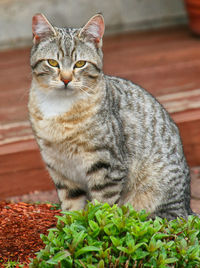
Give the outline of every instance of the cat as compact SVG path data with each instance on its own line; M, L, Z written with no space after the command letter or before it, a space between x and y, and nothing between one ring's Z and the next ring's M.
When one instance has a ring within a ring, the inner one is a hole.
M83 209L89 200L121 205L129 202L137 210L145 209L153 217L158 216L169 219L180 217L186 218L193 213L190 207L190 173L184 155L181 141L177 127L161 104L150 94L139 86L125 79L105 75L102 70L103 66L102 40L104 32L104 17L100 14L96 14L81 29L53 27L43 14L36 14L32 19L33 42L31 53L32 82L30 90L28 107L31 124L43 159L56 187L62 210L76 210Z

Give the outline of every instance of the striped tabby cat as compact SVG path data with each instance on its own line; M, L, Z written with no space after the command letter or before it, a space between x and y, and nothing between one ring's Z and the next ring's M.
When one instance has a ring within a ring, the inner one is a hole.
M184 155L178 129L164 108L147 91L129 81L116 77L107 76L103 72L102 38L104 33L104 18L98 14L91 18L83 28L79 29L53 27L42 14L35 14L32 26L34 39L34 43L31 54L32 82L29 100L29 108L31 124L44 161L56 187L61 204L63 210L76 210L84 208L87 200L121 204L128 203L133 205L136 210L144 209L154 215L172 219L178 216L186 217L192 213L190 206L190 173Z

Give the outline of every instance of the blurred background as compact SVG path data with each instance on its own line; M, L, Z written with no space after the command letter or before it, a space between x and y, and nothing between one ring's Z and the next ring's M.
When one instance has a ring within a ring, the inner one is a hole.
M85 23L90 17L99 12L103 13L106 23L106 34L108 35L112 33L137 30L142 29L148 29L180 24L186 23L186 14L182 0L100 0L34 0L0 0L0 48L17 47L24 45L30 44L32 35L31 32L31 19L34 14L40 12L46 15L54 25L65 27L79 27Z
M185 154L192 173L192 206L195 211L200 212L200 99L200 0L194 0L50 0L0 0L0 186L0 200L6 199L18 201L57 201L56 191L43 163L29 123L27 106L29 89L31 81L31 71L29 65L29 58L32 41L31 21L34 13L43 13L53 25L63 27L81 27L95 14L100 12L104 15L106 27L103 50L104 50L104 73L129 79L145 88L159 100L169 112L179 128L183 142Z

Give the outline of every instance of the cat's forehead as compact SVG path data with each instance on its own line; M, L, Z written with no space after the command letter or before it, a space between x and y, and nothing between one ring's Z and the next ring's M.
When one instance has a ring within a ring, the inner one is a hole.
M39 46L33 46L31 56L31 63L36 62L42 58L53 58L57 60L63 61L63 63L69 64L69 62L74 61L78 59L87 60L91 60L96 61L97 59L96 50L90 42L85 42L79 38L79 34L81 29L71 28L63 28L53 27L56 31L57 35L46 40L40 43Z
M60 36L68 38L72 38L77 35L80 30L81 29L73 28L62 28L54 27L56 31Z
M75 40L76 36L77 38L78 29L66 28L55 28L57 32L57 43L56 41L59 51L60 49L65 56L69 56L71 53L74 46Z
M72 56L73 55L77 56L75 57L86 59L95 57L95 53L96 51L93 46L91 42L85 42L79 38L79 34L81 29L67 28L55 28L57 32L58 33L56 42L57 46L58 49L61 56L60 58L69 58L72 60L74 60Z

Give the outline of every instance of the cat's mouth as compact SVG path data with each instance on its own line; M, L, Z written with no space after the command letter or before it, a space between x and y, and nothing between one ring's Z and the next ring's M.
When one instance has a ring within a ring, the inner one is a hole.
M66 79L62 79L63 84L64 82L64 86L67 90L68 84L72 81L67 79Z
M66 83L65 83L62 81L63 82L60 86L60 90L69 91L73 90L72 89L70 85L70 82Z
M64 83L58 87L57 86L57 90L56 91L61 93L62 91L65 95L66 96L71 96L75 94L76 94L76 90L74 88L72 84L70 84L70 82L68 83Z

